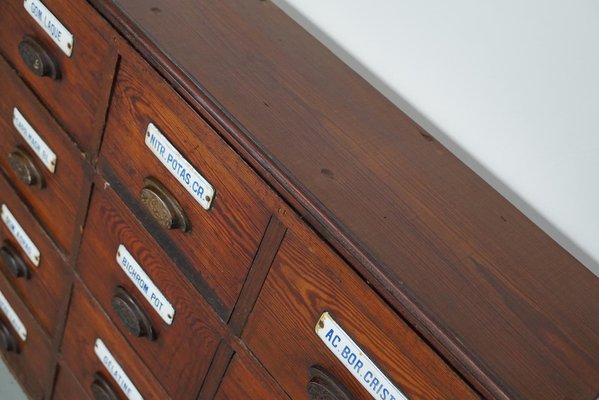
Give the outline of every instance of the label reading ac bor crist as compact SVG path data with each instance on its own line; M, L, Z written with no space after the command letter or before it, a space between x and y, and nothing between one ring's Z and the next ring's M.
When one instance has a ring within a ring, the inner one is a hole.
M118 248L116 255L116 260L118 264L151 306L168 325L172 325L174 318L175 310L171 304L161 292L122 243Z
M143 398L137 389L119 364L113 356L100 338L97 338L94 346L94 352L105 368L117 384L121 390L129 400L143 400Z
M41 253L17 221L5 204L2 204L1 209L1 218L4 223L22 249L34 265L39 267L41 259Z
M203 176L198 173L195 169L166 138L153 123L149 123L146 131L145 142L153 153L169 171L205 210L209 210L214 197L214 189Z
M13 125L37 156L51 173L55 172L57 160L57 156L49 147L29 123L16 107L13 110Z
M347 334L332 318L328 312L324 312L317 323L315 329L317 334L329 349L353 375L358 381L371 395L374 399L381 400L407 400L409 399L397 388L393 384Z
M26 328L18 316L1 291L0 292L0 308L7 318L21 339L22 341L26 341L27 335L27 330Z
M24 7L30 15L46 33L59 47L69 58L72 54L74 43L74 37L43 3L38 0L24 0Z

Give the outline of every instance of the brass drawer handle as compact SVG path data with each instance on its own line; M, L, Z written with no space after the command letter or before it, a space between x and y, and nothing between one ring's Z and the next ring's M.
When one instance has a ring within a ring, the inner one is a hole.
M94 379L90 386L90 389L95 400L119 400L118 396L110 384L98 373L94 374Z
M8 241L4 241L4 245L0 249L0 257L7 268L11 271L14 276L18 278L22 277L26 279L30 279L30 271L26 264L18 252Z
M0 345L1 349L5 352L12 352L19 353L17 342L14 336L4 323L0 320Z
M340 383L319 366L314 366L309 369L310 380L307 386L308 399L312 400L352 400L354 399Z
M8 156L9 165L20 180L25 184L29 186L36 186L41 189L45 187L45 181L43 175L37 167L32 157L27 151L18 145Z
M60 72L57 64L47 51L36 40L31 37L26 35L18 45L18 50L21 57L31 72L41 77L48 77L54 80L60 79Z
M112 307L120 320L127 330L136 337L145 337L151 340L156 340L156 333L153 327L150 319L143 309L138 305L134 298L130 296L125 289L120 286L117 286L112 301Z
M144 179L144 186L140 192L141 202L159 224L166 229L179 229L185 232L190 228L188 220L182 208L172 194L158 181L154 178L148 177Z

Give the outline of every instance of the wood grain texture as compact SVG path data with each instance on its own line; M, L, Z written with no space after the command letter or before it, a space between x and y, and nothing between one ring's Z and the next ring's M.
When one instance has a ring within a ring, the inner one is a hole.
M54 338L60 317L64 300L69 295L70 271L55 245L23 204L4 176L0 172L0 204L6 204L10 211L39 250L41 255L39 267L34 265L28 258L4 223L0 221L0 247L5 241L18 251L20 257L25 263L30 273L30 279L26 280L22 277L16 278L4 263L0 261L0 269L5 277L49 336Z
M80 146L90 159L94 159L99 144L117 59L116 50L111 45L112 39L110 26L83 0L48 0L43 2L74 36L73 56L67 57L25 10L21 1L4 1L0 3L0 51L19 72L25 80L42 100ZM61 72L61 78L55 81L46 77L42 78L32 73L27 67L18 53L18 46L24 35L34 37L51 55L57 63Z
M57 375L52 396L52 400L79 400L92 399L85 391L76 379L70 369L65 364L61 363L58 368Z
M100 338L128 376L142 396L147 399L166 399L170 398L143 362L103 312L101 306L91 298L89 293L79 281L74 287L70 309L62 345L61 351L65 361L89 397L93 397L90 390L90 386L94 379L94 374L99 373L110 382L117 393L122 396L118 386L112 379L94 352L94 345L96 338Z
M187 282L174 264L161 250L110 188L99 182L95 187L83 236L77 270L83 281L132 347L173 398L182 399L195 399L224 331L224 324L216 315L199 293ZM167 325L150 305L116 261L117 248L123 244L175 309L175 317L172 325ZM156 341L136 337L128 332L112 307L111 302L116 286L122 286L136 301L150 318L157 335Z
M53 370L53 354L50 343L40 327L2 275L0 275L0 290L18 316L27 330L26 341L22 341L8 321L5 314L0 311L0 319L9 329L16 339L19 353L2 351L3 359L21 386L31 399L39 400L43 399L46 388L50 388Z
M221 124L228 139L257 160L260 172L274 185L285 189L282 194L341 251L357 261L354 266L475 385L489 398L587 399L597 395L599 384L599 280L455 157L271 3L255 1L181 1L175 6L164 0L143 1L93 0L148 56L202 111Z
M67 253L70 251L74 235L78 234L76 220L79 207L86 207L81 203L83 194L87 192L91 183L84 167L84 159L74 143L67 136L60 126L9 66L0 57L0 85L6 92L0 99L0 165L38 217L53 235L61 248ZM57 159L55 172L51 173L43 164L13 125L13 110L15 106L56 155ZM17 145L27 150L34 160L45 181L45 187L41 189L23 184L9 165L8 156Z
M160 228L157 239L161 246L175 251L170 256L182 267L195 270L208 288L214 292L218 303L215 307L223 319L227 320L236 301L271 214L259 201L270 191L267 187L199 116L194 113L157 74L131 51L124 55L120 67L101 151L100 169L134 211L141 211L141 221L151 229L157 225L149 214L140 207L139 196L146 177L153 176L166 186L181 205L191 222L191 231L186 233L176 230L166 231ZM144 143L146 128L150 122L154 123L177 149L215 188L216 194L209 211L204 210L152 153Z
M478 398L459 377L402 321L392 312L342 260L313 235L307 234L300 238L294 232L288 231L242 336L247 345L292 398L299 399L307 397L306 386L310 379L308 375L309 368L316 365L322 367L338 379L358 398L368 398L368 394L330 351L315 333L315 327L323 312L329 312L335 320L395 385L411 399L473 399Z

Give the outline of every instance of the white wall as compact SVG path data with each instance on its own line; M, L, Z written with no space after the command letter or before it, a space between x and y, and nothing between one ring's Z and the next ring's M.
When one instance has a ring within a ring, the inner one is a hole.
M446 0L273 0L282 8L452 151L599 277L599 0L506 0L500 1Z

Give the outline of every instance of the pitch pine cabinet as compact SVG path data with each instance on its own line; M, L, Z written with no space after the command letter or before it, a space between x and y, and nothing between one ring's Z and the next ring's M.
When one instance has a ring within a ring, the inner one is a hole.
M599 395L599 280L429 135L269 1L247 0L3 0L0 4L0 213L0 342L4 360L32 399L466 399L595 400Z

